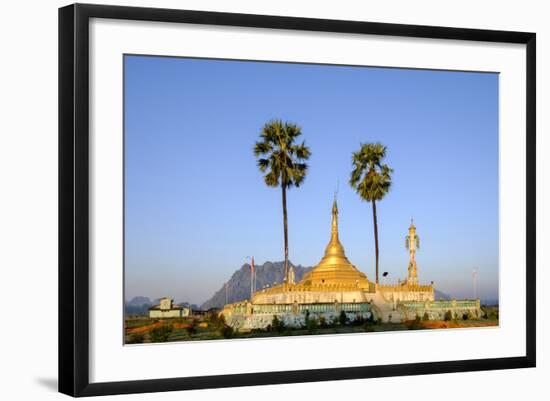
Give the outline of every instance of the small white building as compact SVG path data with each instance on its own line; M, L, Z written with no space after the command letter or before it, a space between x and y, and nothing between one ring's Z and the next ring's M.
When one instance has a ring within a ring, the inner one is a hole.
M189 316L191 311L190 308L185 307L177 305L174 305L173 300L170 298L165 297L160 299L160 304L152 306L149 310L149 318L176 318L185 317Z

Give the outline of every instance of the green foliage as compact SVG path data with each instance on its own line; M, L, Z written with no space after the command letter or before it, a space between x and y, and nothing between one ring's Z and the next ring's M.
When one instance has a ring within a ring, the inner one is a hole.
M229 338L233 338L235 334L234 329L230 326L226 325L220 329L220 331L223 337L227 339Z
M378 230L376 206L376 201L382 200L389 191L391 186L391 177L392 169L382 162L386 154L386 147L379 143L367 143L360 145L360 149L352 154L352 162L353 168L349 182L350 186L355 190L362 200L372 203L375 244L376 268L375 272L376 276L376 283L379 283L379 257Z
M167 342L169 338L169 337L173 330L173 326L171 324L167 324L153 329L149 332L151 342L155 343L160 342Z
M429 316L427 312L424 312L423 316L423 320L426 321L430 320L429 319Z
M349 182L356 191L362 200L370 202L380 200L388 193L391 186L391 173L394 171L381 161L386 157L386 146L379 143L368 143L360 145L360 149L352 154L352 160L353 168Z
M339 323L339 318L337 316L333 316L333 318L331 320L331 325L333 326L337 326Z
M374 317L374 313L371 312L367 319L366 318L366 323L369 324L377 324L380 322Z
M143 343L144 341L144 334L138 333L134 334L132 334L126 342L126 344L132 344Z
M373 332L375 331L374 326L378 324L379 322L380 321L376 320L373 313L372 312L368 318L364 320L363 328L364 328L366 332Z
M292 187L299 187L305 179L308 169L307 161L311 154L310 149L306 146L304 141L298 144L296 140L302 133L300 127L294 124L277 120L272 120L265 124L260 134L260 141L255 143L254 150L258 167L264 175L264 181L267 186L272 187L280 186L282 193L285 262L284 281L288 281L288 231L286 197L286 190Z
M469 313L463 313L462 318L464 320L468 320L470 316L469 317Z
M265 173L264 178L266 185L273 187L282 186L289 188L294 186L299 187L303 182L307 173L308 165L304 162L310 157L311 153L310 149L306 146L304 140L299 144L296 143L297 138L302 134L300 127L294 124L277 120L272 120L265 124L260 134L260 141L256 142L254 149L254 155L258 158L257 163L258 167L262 173Z
M310 317L308 317L306 321L306 329L307 329L309 333L313 333L317 328L318 326L317 319Z
M187 328L186 329L187 333L191 338L197 331L197 325L195 320L193 318L192 321L191 319Z
M448 311L446 311L444 315L444 319L445 321L449 321L452 320L453 316L452 317L452 313L449 309Z
M488 306L490 307L484 307L481 309L482 317L483 319L498 320L499 318L499 312L498 307L494 307Z
M341 311L338 320L340 325L346 325L348 323L349 319L344 311Z
M325 317L324 316L320 316L319 321L319 326L323 328L327 327L327 321Z
M274 315L272 321L270 330L277 331L277 332L282 333L285 329L286 327L283 321L279 319L276 315Z

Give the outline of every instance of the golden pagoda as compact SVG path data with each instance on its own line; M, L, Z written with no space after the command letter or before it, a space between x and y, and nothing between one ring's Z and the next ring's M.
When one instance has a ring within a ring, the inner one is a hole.
M331 238L325 250L325 254L320 263L304 276L300 283L306 286L339 285L350 286L359 289L369 289L371 286L365 274L357 269L347 258L343 247L339 239L338 226L338 209L335 197L333 204L332 211L332 219Z
M462 316L465 312L480 317L480 300L446 301L435 301L433 284L419 285L415 255L419 242L415 226L411 223L407 240L410 256L407 281L394 284L376 284L369 281L365 273L358 270L348 259L339 238L338 223L338 208L335 196L332 209L331 237L321 261L298 282L294 284L293 269L283 283L254 292L250 299L224 305L221 312L230 326L239 331L270 327L275 316L288 327L304 327L307 318L324 319L328 321L339 318L343 312L350 320L373 318L387 322L399 322L415 319L426 314L431 319L442 319L445 313L450 310L454 316Z

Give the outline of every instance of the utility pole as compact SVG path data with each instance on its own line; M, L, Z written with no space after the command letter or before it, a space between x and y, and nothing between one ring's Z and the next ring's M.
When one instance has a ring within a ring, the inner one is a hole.
M252 255L251 260L251 283L252 287L251 296L251 302L252 300L252 296L255 291L256 287L256 274L254 262L254 258Z
M478 268L474 267L472 275L473 283L474 299L476 299L478 298L477 293L477 276L478 274L477 269Z
M252 297L255 290L255 274L254 257L247 256L246 259L246 260L250 259L250 299L252 302Z

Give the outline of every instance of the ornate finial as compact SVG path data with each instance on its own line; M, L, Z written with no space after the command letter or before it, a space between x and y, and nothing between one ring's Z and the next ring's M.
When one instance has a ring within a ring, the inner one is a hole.
M338 189L339 185L339 181L337 181L337 185L336 189L334 193L334 197L332 211L333 216L337 214L338 214L337 201Z

